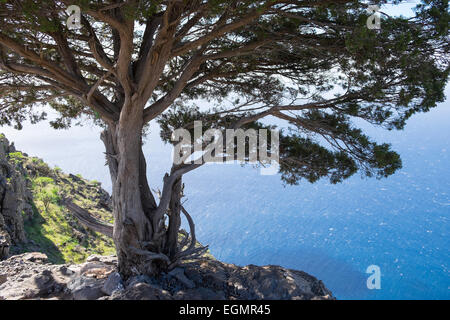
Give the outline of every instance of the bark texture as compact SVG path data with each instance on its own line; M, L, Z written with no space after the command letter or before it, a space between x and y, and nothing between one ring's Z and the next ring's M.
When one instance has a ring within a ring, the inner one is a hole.
M207 250L203 247L196 248L191 240L195 241L195 230L191 217L187 214L189 225L191 229L191 236L183 231L184 238L179 242L182 211L186 212L181 204L182 192L182 175L194 168L184 167L173 167L170 175L166 174L159 204L158 205L148 185L145 155L142 150L142 108L130 102L124 105L119 122L111 123L102 133L101 138L105 145L107 163L111 174L113 189L113 202L114 226L113 237L117 251L120 272L126 277L138 274L148 274L152 275L172 269L192 255L197 256ZM184 247L188 248L182 251Z

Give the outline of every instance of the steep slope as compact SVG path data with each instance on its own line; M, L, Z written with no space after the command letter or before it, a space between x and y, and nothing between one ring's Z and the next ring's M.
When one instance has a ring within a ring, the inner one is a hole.
M2 134L0 141L0 259L5 258L10 254L36 251L45 253L49 257L49 261L55 263L82 262L91 254L114 254L114 248L113 241L108 237L85 227L66 206L64 200L69 200L80 207L85 209L97 219L110 224L113 220L110 209L110 197L107 192L103 190L98 182L86 180L79 176L65 174L58 168L51 168L40 159L29 156L16 150Z

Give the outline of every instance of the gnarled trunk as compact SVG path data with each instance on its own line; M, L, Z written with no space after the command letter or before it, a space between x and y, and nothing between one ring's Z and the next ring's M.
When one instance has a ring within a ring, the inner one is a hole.
M158 206L149 187L146 174L146 162L142 148L142 110L138 108L132 108L131 104L123 107L120 119L117 123L110 123L101 136L106 148L106 156L112 180L113 190L112 196L113 200L114 228L113 236L119 261L119 270L123 276L127 277L137 274L155 275L162 271L166 271L174 267L183 260L189 259L192 255L199 257L206 251L206 247L196 247L195 228L192 219L181 204L182 190L182 174L187 172L186 168L173 167L170 175L165 175L163 191ZM185 215L189 224L191 236L184 232L185 238L179 241L181 221L181 214ZM166 227L165 221L167 216L169 220Z
M142 113L140 108L134 108L130 104L124 106L119 122L114 124L109 124L108 128L102 133L102 139L105 145L107 160L111 175L113 188L112 197L113 201L114 229L113 236L119 261L119 270L125 276L130 276L134 274L154 274L169 265L164 256L159 257L152 257L146 252L162 253L160 245L154 243L162 242L153 238L155 229L152 223L152 213L156 208L156 203L149 189L146 176L146 165L142 149Z

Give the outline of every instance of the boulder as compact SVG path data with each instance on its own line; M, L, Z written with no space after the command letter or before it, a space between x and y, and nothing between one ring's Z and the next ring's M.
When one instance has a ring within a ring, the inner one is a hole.
M104 281L94 278L82 276L76 276L68 283L67 287L71 292L74 300L96 300L105 295L102 291L102 286L103 288Z
M171 300L173 299L169 291L151 285L147 283L136 283L121 292L115 291L110 298L112 300Z
M120 291L124 290L124 288L120 274L118 272L114 272L109 275L109 276L102 288L102 292L110 296L116 291Z

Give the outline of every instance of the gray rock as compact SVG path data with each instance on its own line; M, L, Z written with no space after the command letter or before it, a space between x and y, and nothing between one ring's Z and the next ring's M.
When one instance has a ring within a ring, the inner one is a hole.
M0 274L0 285L1 285L7 281L8 280L8 276L5 274Z
M331 292L326 288L322 282L306 273L277 266L256 266L252 265L244 267L214 261L192 264L183 268L177 268L168 274L164 274L159 277L150 277L143 275L131 277L123 284L115 266L105 264L100 261L93 261L78 265L59 265L43 264L47 257L38 253L28 253L15 256L0 262L0 299L60 299L93 300L97 299L110 300L218 300L289 299L310 299L315 300L334 299ZM194 281L188 278L194 278L202 281Z
M112 300L171 300L173 299L169 291L163 290L159 288L146 283L137 283L123 291L124 292L115 291L110 298Z
M110 274L108 278L104 284L102 288L102 292L109 296L111 295L116 291L120 291L124 290L124 288L120 274L117 272L112 272L114 273Z
M81 276L74 276L74 278L68 283L67 287L71 292L74 300L95 300L105 295L102 290L103 285L105 280L101 280L93 278Z
M26 177L26 170L19 164L17 164L9 158L9 154L15 151L14 145L10 143L5 137L0 137L0 193L2 200L0 211L0 260L7 259L12 246L25 241L26 239L23 220L23 212L27 213L30 209L30 205L32 202L32 196L28 187L28 183Z
M118 261L116 256L108 256L94 255L90 255L86 260L86 262L101 262L101 263L113 266L116 266Z
M176 268L174 269L168 273L170 276L174 277L178 280L186 287L189 289L191 289L195 287L195 283L191 280L187 278L184 272L184 269L182 268Z
M96 286L92 287L85 287L80 289L73 292L72 291L73 299L76 300L96 300L104 296L104 294L101 289L101 286Z
M33 262L36 263L43 264L48 262L48 258L46 254L38 252L30 252L32 253L28 253L24 254L22 259L25 261Z
M86 260L86 262L99 262L101 257L100 255L93 255L89 256Z
M129 278L125 283L125 286L126 288L131 287L136 284L139 283L145 283L150 284L152 283L152 279L149 276L145 275L137 275L139 276L134 276Z
M208 288L200 287L201 288L189 289L185 291L180 291L175 294L174 297L177 300L225 300L226 298L224 292L217 292L213 290Z

